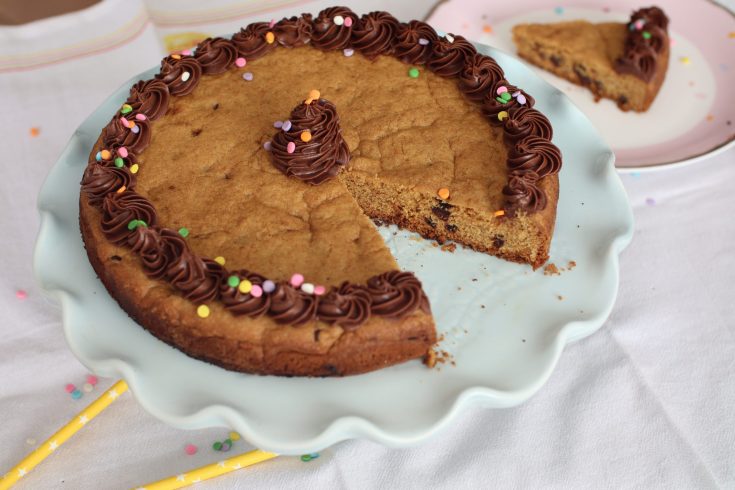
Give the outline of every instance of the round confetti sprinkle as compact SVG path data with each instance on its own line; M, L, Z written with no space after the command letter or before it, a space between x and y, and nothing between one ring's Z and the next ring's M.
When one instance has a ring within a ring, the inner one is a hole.
M251 292L253 286L251 282L252 281L250 281L246 279L239 282L238 291L243 294L247 294ZM234 287L236 286L231 286Z
M252 81L253 79L253 73L251 72L245 72L244 74L243 72L242 78L247 81Z
M319 90L313 89L309 92L308 97L314 100L318 100L321 96L321 94Z
M414 78L418 78L420 73L419 69L415 67L413 67L409 69L408 72L409 77Z
M111 159L111 155L110 151L105 149L100 152L102 159L107 160Z
M222 443L221 446L220 450L223 452L227 452L231 449L232 445L231 440L229 443L226 441Z
M648 197L650 198L646 198L645 202L647 206L652 206L656 204L656 201L652 198Z
M502 121L509 117L509 115L507 111L500 111L497 115L498 120Z
M319 453L312 453L308 454L305 454L300 457L301 460L305 462L308 462L319 457Z
M185 70L181 76L181 80L184 82L188 81L191 76L191 73Z
M343 53L345 57L349 57L353 56L354 52L355 51L351 48L345 48L343 51Z
M267 151L271 151L272 149L272 145L271 141L267 141L263 144L263 148Z
M235 65L240 68L245 66L246 64L246 59L243 57L238 57L235 61Z
M128 224L128 228L129 230L133 230L137 228L139 226L147 226L147 225L144 220L139 220L133 219L135 220L131 220Z
M123 114L127 114L131 112L134 109L128 104L123 104L120 112Z
M98 151L96 154L95 158L97 162L101 161L102 157L101 156L101 152Z
M318 296L325 294L326 290L325 286L321 285L317 285L314 289L314 294Z
M507 93L508 90L506 86L500 86L496 91L497 95L499 95L499 96L504 93Z
M690 58L685 56L683 56L679 58L679 61L684 64L690 64Z
M182 55L189 56L192 54L192 51L188 49L184 50L182 50L181 53Z
M271 19L269 23L269 28L273 28L274 27L276 23L275 19Z
M240 434L234 431L231 431L229 434L229 438L233 441L237 441L241 438Z
M505 211L503 210L499 210L495 212L494 211L494 216L497 217L503 216L505 213Z
M125 127L130 127L130 123L125 117L121 117L120 119L120 123Z
M227 282L230 287L234 288L239 286L241 282L239 277L233 275L233 276L228 277L228 278Z
M250 292L251 296L258 298L261 297L263 293L263 289L258 285L253 285L251 290Z
M340 26L343 25L345 20L343 16L339 15L338 15L333 18L334 25Z
M349 16L344 19L344 26L348 27L352 26L353 22L353 19Z
M123 185L118 189L117 189L116 193L120 194L124 192L128 188L124 185Z
M26 444L30 446L34 446L36 443L37 442L36 439L32 438L27 438L26 440Z
M273 125L275 129L281 129L283 125L283 121L275 121Z
M124 162L123 158L119 157L116 157L114 162L116 167L118 168L122 168L124 166Z
M303 131L300 136L301 140L304 142L309 142L312 138L312 136L310 132L308 131Z
M292 124L290 120L283 121L281 129L284 131L288 131L292 128Z
M20 300L25 300L27 297L27 293L25 290L19 289L16 292L16 298Z
M301 286L301 290L308 294L313 294L315 288L314 284L310 283L303 283Z
M202 318L207 318L210 314L210 308L206 305L201 305L199 306L198 306L196 311L198 316Z
M39 136L40 132L40 128L36 127L31 127L30 129L30 133L31 137L35 137Z
M275 40L275 36L274 33L269 31L268 33L267 31L265 38L267 43L269 44L273 44Z
M81 391L77 389L76 389L71 393L71 397L76 400L80 399L83 395Z
M295 143L293 142L289 142L287 145L287 153L291 154L294 153L295 149Z
M449 198L450 194L449 189L447 188L440 188L437 192L438 196L442 199L445 200Z
M425 38L419 38L418 43L420 45L425 46L429 44L429 40Z
M294 274L293 274L289 281L292 286L296 288L300 287L304 282L304 277L302 274L296 273Z
M76 389L75 385L70 383L65 385L65 390L67 393L71 393Z
M225 258L221 256L219 256L214 258L214 261L219 264L219 265L224 266L226 262Z
M190 443L185 446L184 450L187 455L195 455L198 449L196 445Z
M88 375L86 378L87 383L88 383L94 386L98 383L98 379L96 376L92 375Z
M526 104L527 101L525 96L523 94L519 94L516 98L517 102L522 105Z
M218 441L215 441L212 446L214 450L219 451L221 450L222 446L222 442Z
M94 389L93 385L89 383L85 383L82 388L84 392L88 393L92 391Z
M510 101L512 97L510 93L506 91L507 92L503 92L500 96L501 99L506 102Z
M446 33L445 38L449 43L454 43L455 39L451 34L447 34Z
M124 158L128 157L129 153L126 147L120 147L117 149L117 153L120 157Z
M642 30L645 24L645 22L641 19L639 19L635 21L634 25L636 30Z
M129 169L132 174L136 174L139 170L139 165L137 164L133 164Z
M181 227L178 231L178 232L181 236L185 238L188 237L189 233L189 230L185 227Z
M145 114L139 113L135 115L135 119L141 121L146 120L147 118L147 116Z
M135 134L138 134L140 132L140 128L136 125L135 125L131 127L131 132Z
M275 284L272 280L267 280L263 282L262 288L266 293L270 293L274 291L275 289Z
M173 54L172 53L171 58L178 60L179 60L183 57L181 55L177 54Z
M560 6L554 8L554 12L558 15L562 15L564 12L564 8Z
M492 27L489 25L484 25L483 28L483 32L488 33L486 34L491 34L492 32Z
M652 36L651 36L650 32L646 31L643 31L642 36L643 38L647 40L651 39Z

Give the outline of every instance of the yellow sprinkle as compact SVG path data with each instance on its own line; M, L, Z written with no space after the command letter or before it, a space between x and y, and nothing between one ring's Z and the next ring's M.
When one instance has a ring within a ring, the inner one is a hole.
M309 92L308 97L313 100L315 100L319 99L321 95L319 90L314 89Z
M197 315L202 318L207 318L210 314L210 310L208 306L206 305L199 305L197 309Z
M690 60L689 58L684 56L679 58L680 62L682 62L684 64L690 64Z
M502 121L508 117L509 115L507 111L500 111L497 115L498 120L501 121Z
M303 102L307 105L310 105L313 101L315 99L308 98Z
M225 258L221 256L217 256L219 257L214 258L214 261L219 264L219 265L224 266L226 262Z
M495 212L494 211L494 216L497 217L499 217L505 215L505 211L503 210L499 210Z
M437 193L440 198L444 200L448 199L450 195L449 189L445 188L440 188Z
M122 193L126 190L126 186L124 185L120 187L116 192L118 193Z
M136 125L135 122L131 121L129 121L129 125L128 128L132 131L133 127L134 129Z
M130 167L130 171L132 174L136 174L139 170L139 166L138 164L134 164Z
M230 440L235 441L240 440L241 437L240 434L234 431L231 431L228 436Z
M182 58L181 55L177 54L173 54L172 56L171 54L171 58L178 60Z
M310 132L309 131L305 131L301 133L300 137L303 142L309 142L312 138L312 136Z
M111 157L111 152L105 149L100 152L101 158L105 160L109 160Z
M252 284L249 280L245 279L240 282L238 289L241 293L245 294L249 293L252 289Z
M272 31L271 33L270 31L266 34L265 38L267 43L269 44L273 44L275 40L275 36Z
M729 32L728 37L731 39L735 39L735 31L731 31L733 32Z

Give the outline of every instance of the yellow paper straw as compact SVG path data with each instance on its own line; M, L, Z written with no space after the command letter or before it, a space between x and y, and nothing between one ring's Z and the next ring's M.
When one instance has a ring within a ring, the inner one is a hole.
M84 409L74 418L38 447L0 479L0 490L5 490L9 488L52 453L73 435L101 412L129 388L124 380L120 380Z
M212 478L264 461L274 458L279 454L262 451L257 449L252 451L224 460L192 470L188 472L157 481L137 488L137 490L171 490L180 488L208 479Z

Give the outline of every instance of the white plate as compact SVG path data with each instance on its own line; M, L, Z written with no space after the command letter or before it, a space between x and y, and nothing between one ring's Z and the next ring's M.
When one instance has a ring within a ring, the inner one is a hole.
M65 333L71 349L84 365L99 375L124 378L142 407L160 419L181 429L228 425L258 447L280 453L295 454L317 451L347 438L368 438L394 447L417 443L450 424L468 405L479 404L489 407L509 407L529 399L548 379L565 345L598 330L611 311L618 287L618 254L630 241L633 229L631 209L614 167L614 156L583 114L559 91L552 87L511 56L480 46L504 67L510 81L531 92L554 125L554 140L564 154L556 233L552 242L551 261L564 269L571 260L578 265L556 277L460 248L454 253L443 252L412 233L381 230L403 269L416 271L429 295L439 331L446 337L441 346L455 361L430 370L417 361L363 375L344 378L314 379L251 376L228 371L191 358L161 342L133 322L106 291L93 272L83 248L78 225L79 182L91 148L104 124L125 99L130 85L139 78L152 77L152 69L123 86L83 123L50 173L39 195L41 227L36 246L34 267L41 285L61 300Z

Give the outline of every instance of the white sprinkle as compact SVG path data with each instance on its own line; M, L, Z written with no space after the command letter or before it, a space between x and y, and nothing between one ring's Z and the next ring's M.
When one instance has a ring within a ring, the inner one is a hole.
M267 151L271 151L272 147L271 141L267 141L263 144L263 148Z
M301 286L301 290L306 293L309 294L313 294L315 289L315 288L314 284L310 283L303 283Z
M26 440L26 444L30 445L28 446L33 446L35 445L37 441L33 438L27 438Z
M418 43L423 46L425 46L429 44L429 40L425 38L419 38Z
M340 26L344 24L344 17L340 15L338 15L333 18L333 20L334 24Z
M252 81L253 79L253 73L251 72L245 72L244 74L243 72L242 78L247 81Z
M283 121L278 120L280 121L275 121L273 125L275 128L280 129L282 127L283 123Z
M347 48L343 50L343 52L344 56L349 57L350 57L354 54L354 50L350 48Z
M93 389L93 385L89 383L85 383L83 386L83 391L87 392L88 393L92 391Z
M190 72L186 71L181 75L181 79L184 83L185 82L190 78L191 74Z
M289 120L287 120L282 123L282 130L284 131L288 131L291 129L292 125L291 121Z
M453 43L455 40L455 39L451 34L447 34L446 33L445 38L449 43Z

